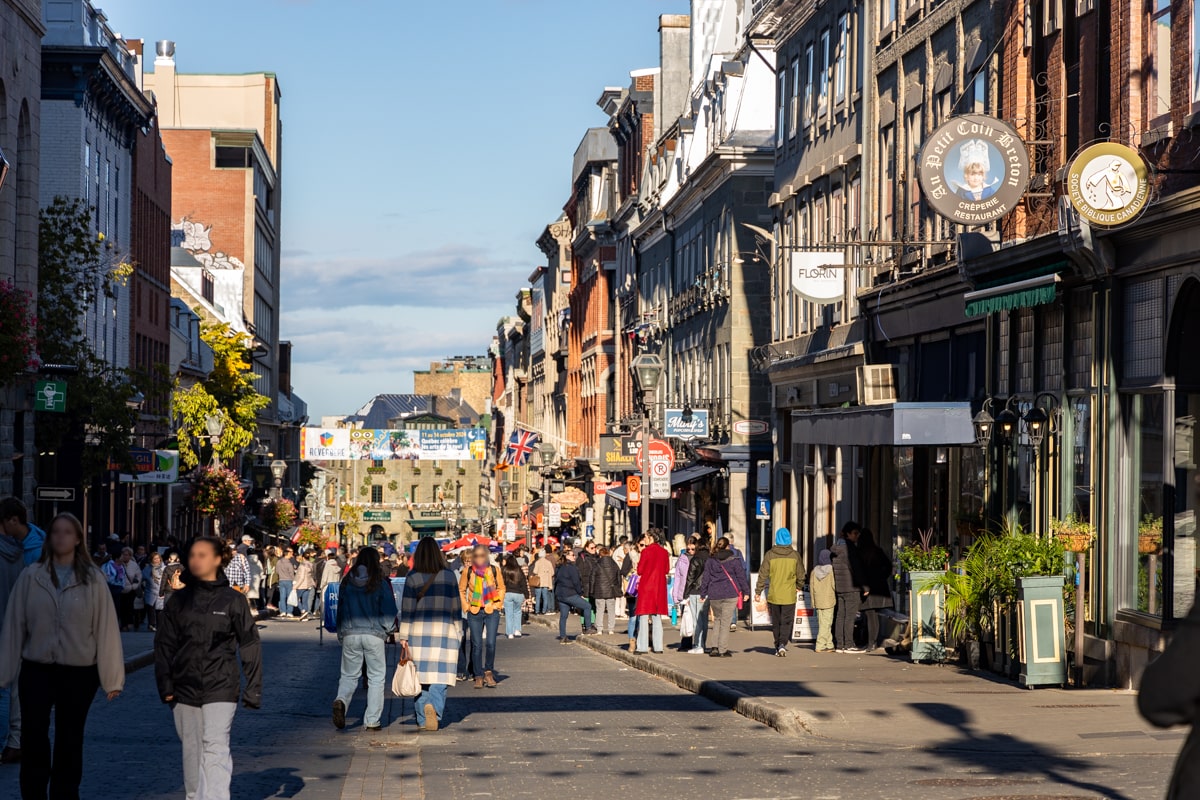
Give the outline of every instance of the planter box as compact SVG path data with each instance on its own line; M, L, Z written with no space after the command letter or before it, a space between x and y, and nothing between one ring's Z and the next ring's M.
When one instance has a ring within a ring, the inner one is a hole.
M912 649L911 656L913 661L941 661L945 659L945 592L941 586L925 591L917 591L920 587L940 577L944 572L910 572L909 577L910 593L909 597L910 615L910 623L912 627Z
M1067 678L1065 627L1065 613L1063 599L1064 577L1027 577L1018 580L1018 656L1020 663L1019 684L1029 687L1047 685L1065 685Z

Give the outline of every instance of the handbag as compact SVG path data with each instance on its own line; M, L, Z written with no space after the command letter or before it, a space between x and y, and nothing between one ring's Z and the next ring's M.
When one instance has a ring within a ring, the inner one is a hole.
M736 602L736 607L740 612L743 608L743 594L724 566L718 562L718 566L720 567L735 590L737 603Z
M289 607L298 607L300 603L297 589L293 588L289 591L286 602Z
M407 647L402 647L400 658L392 680L392 691L396 697L417 697L422 691L415 662L411 660L410 654Z
M696 623L695 611L690 603L685 602L682 606L683 611L680 619L679 628L681 637L692 637L695 632L695 621Z
M633 573L627 577L625 588L625 595L632 597L636 597L638 594L638 590L640 583L640 575Z

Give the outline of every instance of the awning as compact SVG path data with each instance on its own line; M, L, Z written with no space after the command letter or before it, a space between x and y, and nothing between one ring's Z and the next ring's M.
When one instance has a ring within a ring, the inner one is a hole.
M671 480L672 487L676 487L699 480L719 471L719 468L706 464L696 464L672 471Z
M1057 285L1060 279L1057 273L1038 277L969 292L964 294L966 317L982 316L1001 311L1007 311L1052 303L1056 299Z
M624 508L626 504L626 487L623 485L619 487L609 489L605 494L606 502L616 508Z
M847 446L919 446L972 445L976 442L970 403L897 403L887 405L794 411L792 415L793 443Z

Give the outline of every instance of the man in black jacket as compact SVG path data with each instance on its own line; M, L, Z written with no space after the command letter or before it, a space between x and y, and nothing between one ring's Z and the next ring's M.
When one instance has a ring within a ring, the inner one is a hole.
M199 537L189 548L184 588L174 593L167 602L155 637L155 676L161 700L173 708L176 729L183 745L184 783L188 797L195 796L202 783L219 796L223 786L226 798L233 765L229 750L229 733L239 697L247 708L257 708L261 705L262 683L261 645L254 618L244 596L231 588L222 568L226 552L219 540ZM243 691L241 673L246 677Z
M834 629L836 649L840 652L863 652L854 642L854 626L861 603L865 581L857 545L861 527L855 522L848 522L843 526L841 535L836 541L831 551L831 556L837 595L837 604Z
M694 633L692 637L692 646L687 652L691 654L704 654L705 645L708 628L709 604L702 601L700 587L706 563L710 555L710 542L705 536L699 536L695 552L690 557L684 591L685 602L688 604L695 619Z
M1147 666L1143 674L1138 700L1139 711L1149 721L1159 727L1190 725L1191 731L1178 757L1166 800L1189 800L1200 796L1200 603L1196 603L1180 623L1170 644L1162 655Z

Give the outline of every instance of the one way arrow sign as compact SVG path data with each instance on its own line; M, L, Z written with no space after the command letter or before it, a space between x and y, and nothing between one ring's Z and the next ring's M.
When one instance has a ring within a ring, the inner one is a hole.
M66 487L38 487L36 491L36 498L40 501L48 501L71 502L75 501L75 489Z

